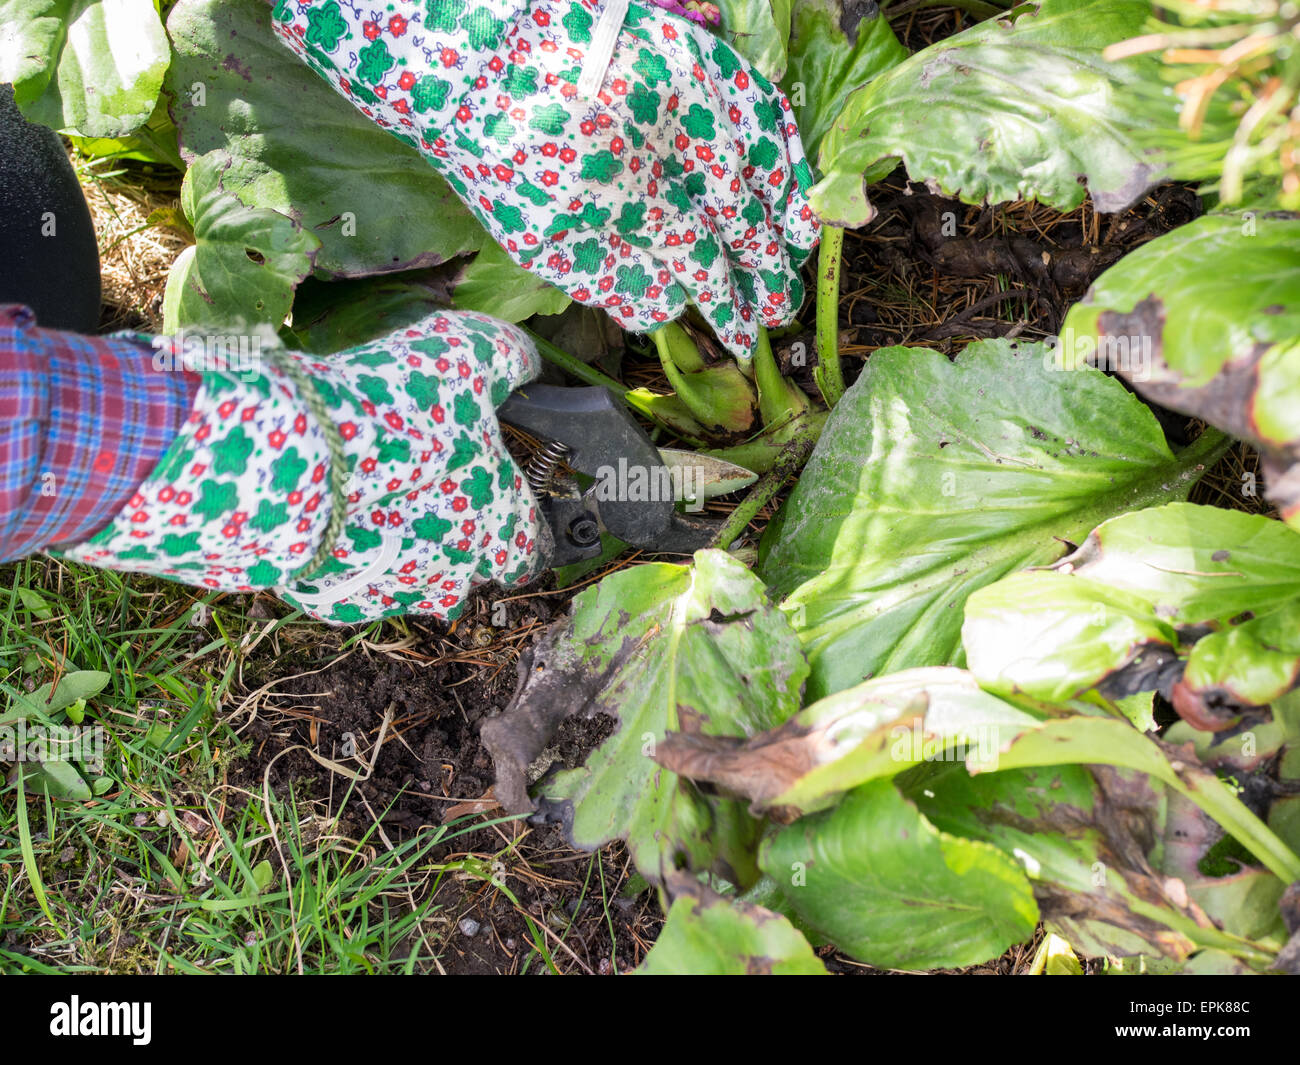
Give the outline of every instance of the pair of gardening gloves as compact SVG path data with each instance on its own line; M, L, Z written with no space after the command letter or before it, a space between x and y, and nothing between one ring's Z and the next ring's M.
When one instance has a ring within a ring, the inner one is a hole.
M655 329L695 303L733 354L748 357L760 327L786 324L803 301L798 267L816 245L817 226L802 194L811 179L786 98L728 46L694 21L638 4L503 0L468 5L438 0L390 3L382 12L345 3L278 0L272 18L281 38L363 113L420 149L518 263L634 330ZM551 537L526 480L503 446L494 408L539 370L535 347L520 330L477 314L448 312L359 348L318 360L282 352L252 375L208 371L183 432L121 513L92 539L63 552L74 559L235 592L269 588L316 618L344 624L407 612L456 618L473 586L490 581L509 587L529 581L547 566Z
M328 0L277 0L272 25L282 40L366 116L422 152L517 263L585 304L603 308L626 329L645 333L679 316L693 302L728 350L743 360L754 350L759 328L785 325L796 315L804 295L799 269L817 243L819 228L803 194L813 181L787 98L721 39L689 17L623 0L397 0L381 7Z

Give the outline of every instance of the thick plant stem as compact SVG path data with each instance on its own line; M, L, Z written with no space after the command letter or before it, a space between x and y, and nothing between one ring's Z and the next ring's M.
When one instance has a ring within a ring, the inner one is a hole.
M823 398L829 408L833 408L843 395L845 388L839 354L839 335L838 322L841 267L844 229L823 225L819 253L816 310L816 338L818 362L813 375Z
M543 358L554 365L589 385L605 387L615 394L619 399L624 399L629 389L616 380L555 346L521 325L520 327L534 342Z
M676 393L681 397L685 386L681 377L681 373L672 358L668 334L661 328L649 334L654 344L666 377Z
M756 349L753 360L755 382L758 388L760 413L765 426L770 427L808 410L810 406L808 398L797 385L782 375L776 363L767 330L759 326Z
M713 547L727 549L733 541L739 538L761 508L774 497L790 476L803 467L815 445L815 438L804 437L792 442L785 457L759 478L751 488L745 499L735 508L713 541Z
M1193 463L1204 468L1197 473L1197 480L1226 453L1233 443L1233 438L1218 429L1207 426L1198 438L1177 454L1177 458L1187 469L1191 469Z
M683 372L699 372L705 369L706 365L695 344L682 326L675 322L669 322L652 333L657 348L661 353L666 352L676 367Z

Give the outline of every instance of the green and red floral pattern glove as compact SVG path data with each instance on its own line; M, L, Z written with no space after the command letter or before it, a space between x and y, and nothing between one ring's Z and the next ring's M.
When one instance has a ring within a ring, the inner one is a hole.
M541 364L532 342L517 328L479 314L447 311L368 344L326 358L274 350L253 373L206 371L189 420L158 466L112 523L88 541L62 553L72 560L228 591L270 589L314 617L341 624L412 612L454 620L471 589L490 580L507 587L525 583L545 568L552 539L523 474L504 447L494 409L518 386L534 378ZM340 446L342 467L331 493ZM334 522L336 497L344 504Z
M380 7L336 0L277 0L272 23L285 42L363 113L424 154L517 262L586 304L603 307L628 330L647 331L680 315L689 300L698 306L729 350L743 358L752 353L759 326L778 327L791 321L804 297L799 267L817 243L818 227L803 194L812 180L788 101L772 84L705 27L655 8L630 4L606 68L597 32L602 5L595 0L396 0ZM585 69L600 87L587 97L578 88Z

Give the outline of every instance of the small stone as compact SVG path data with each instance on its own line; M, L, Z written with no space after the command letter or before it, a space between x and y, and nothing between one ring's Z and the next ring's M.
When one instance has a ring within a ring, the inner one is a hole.
M467 917L462 919L458 923L458 927L462 934L469 938L474 937L479 931L481 927L480 923Z

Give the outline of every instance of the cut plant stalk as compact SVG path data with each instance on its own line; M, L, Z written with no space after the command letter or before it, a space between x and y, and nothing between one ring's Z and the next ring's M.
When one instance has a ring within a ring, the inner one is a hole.
M818 362L812 373L823 399L830 409L843 397L845 387L839 354L839 337L838 322L841 269L844 229L832 226L823 226L819 253L816 310L816 342Z
M820 437L829 413L825 411L811 410L779 422L739 445L723 448L708 449L705 453L713 457L723 459L760 474L770 470L781 461L789 448L800 441L807 441L810 453Z
M764 473L753 486L747 496L732 512L714 540L713 546L726 550L743 532L761 508L772 499L790 477L802 468L815 446L816 438L804 433L785 447L783 458Z

